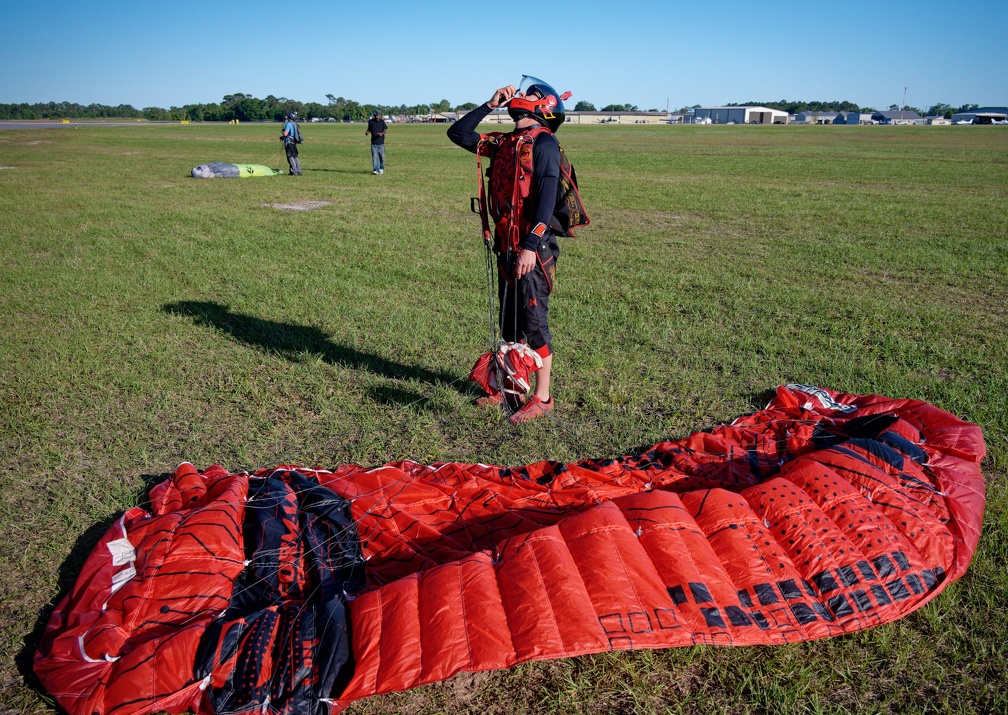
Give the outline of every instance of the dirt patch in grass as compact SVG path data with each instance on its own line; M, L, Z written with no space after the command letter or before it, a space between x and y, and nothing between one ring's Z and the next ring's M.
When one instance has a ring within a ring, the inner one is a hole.
M267 205L275 209L289 211L308 211L317 209L328 205L332 203L331 201L321 200L307 200L303 201L290 203L276 203Z

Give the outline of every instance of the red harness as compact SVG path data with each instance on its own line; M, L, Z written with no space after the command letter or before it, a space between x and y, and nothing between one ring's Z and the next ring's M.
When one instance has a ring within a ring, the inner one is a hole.
M523 132L507 133L495 132L481 137L477 150L477 166L479 181L480 208L484 226L484 238L489 244L490 238L489 218L493 219L497 240L497 248L501 253L515 252L529 230L525 204L529 197L533 176L533 147L535 139L540 133L550 131L544 127L535 127ZM487 173L490 189L489 197L484 189L482 163L483 155L492 158Z
M482 135L476 151L477 159L479 212L482 218L484 239L488 246L493 243L489 219L493 220L497 242L496 249L502 253L515 252L530 230L529 216L534 215L537 206L526 204L530 197L533 180L533 148L535 140L541 133L550 131L545 127L537 126L522 132L504 133L498 132ZM576 174L561 147L560 181L562 196L553 212L560 225L549 226L555 234L573 236L573 228L591 223L578 192ZM491 163L485 175L482 166L482 156L490 157ZM489 179L490 192L488 197L484 182L484 176Z

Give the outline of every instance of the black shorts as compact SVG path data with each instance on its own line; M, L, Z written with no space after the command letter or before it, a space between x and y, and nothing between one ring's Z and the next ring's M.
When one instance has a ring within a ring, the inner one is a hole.
M555 279L555 270L560 251L557 239L548 231L538 246L536 267L524 276L515 284L514 276L517 256L513 254L506 256L498 254L498 281L500 308L500 326L503 339L509 342L523 341L534 350L546 349L546 355L551 354L551 335L548 323L548 303Z

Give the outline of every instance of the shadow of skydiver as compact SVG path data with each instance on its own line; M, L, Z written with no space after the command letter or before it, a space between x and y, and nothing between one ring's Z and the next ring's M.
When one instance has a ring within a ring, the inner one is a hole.
M247 345L279 353L292 362L299 362L299 354L310 353L318 356L327 363L357 369L363 369L386 378L424 381L431 384L455 385L459 376L394 362L379 356L334 343L324 331L314 327L273 321L233 312L225 305L209 301L181 301L163 305L162 310L166 313L191 317L197 325L206 325L220 330ZM459 391L467 395L466 387L462 385Z
M356 169L344 169L319 167L308 169L303 169L303 172L324 172L345 174L354 175L368 175L372 174L372 170Z

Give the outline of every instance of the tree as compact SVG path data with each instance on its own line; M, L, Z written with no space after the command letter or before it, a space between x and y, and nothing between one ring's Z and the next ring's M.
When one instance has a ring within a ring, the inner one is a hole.
M950 118L954 112L953 108L949 105L945 103L937 103L927 108L927 116L941 116L946 118Z
M362 120L366 117L365 110L358 102L351 100L346 100L343 119L348 119L354 121L358 121Z
M785 99L767 102L753 101L742 103L729 103L728 106L764 106L786 112L790 114L797 114L803 112L818 113L829 112L845 113L852 112L863 112L867 110L859 108L857 104L846 100L820 101L789 101Z
M220 103L192 104L166 109L154 106L138 110L130 105L109 106L93 103L86 106L70 102L20 103L0 103L0 119L126 118L139 117L160 121L226 121L238 119L244 122L279 121L290 111L297 111L302 118L329 117L344 121L365 119L375 107L388 114L417 115L451 111L451 106L446 98L432 105L400 106L366 105L327 93L328 105L300 102L296 100L269 95L263 100L244 93L226 94ZM861 107L850 101L790 101L783 99L771 102L747 102L748 105L760 105L793 113L805 111L822 113L828 111L874 113L874 107ZM907 105L903 110L949 118L956 113L978 110L979 105L968 103L956 108L944 103L938 103L924 110ZM609 104L601 109L606 112L635 112L639 109L633 104ZM579 100L572 111L597 111L594 104ZM477 106L473 103L464 103L456 106L455 111L469 111ZM696 104L691 107L685 106L678 111L686 113L701 106ZM899 111L900 106L893 104L890 109Z
M474 109L479 106L474 103L470 102L466 102L455 107L455 112L464 111L470 111Z
M5 119L38 119L38 115L33 108L26 103L18 104L0 104L0 118Z
M243 122L263 121L266 117L263 111L261 100L250 97L246 97L235 103L231 109L233 114L233 118L237 119Z
M142 110L144 117L150 121L168 121L170 114L165 110L158 107L147 107Z

